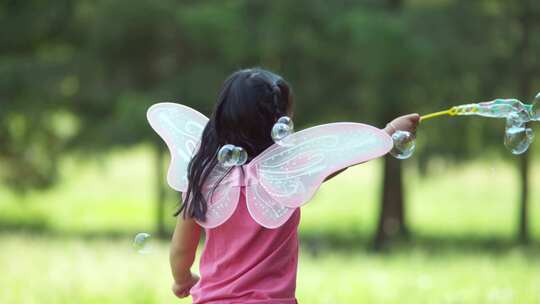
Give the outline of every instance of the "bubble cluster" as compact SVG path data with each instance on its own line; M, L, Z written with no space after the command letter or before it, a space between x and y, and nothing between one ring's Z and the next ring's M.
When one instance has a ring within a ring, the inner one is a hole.
M506 118L506 127L507 129L512 128L519 128L523 127L526 123L526 120L523 120L521 116L517 113L515 112L511 112Z
M502 118L506 119L506 126L504 136L504 143L507 149L511 151L515 156L526 152L534 139L534 132L529 126L533 123L540 120L540 92L534 97L532 104L525 104L517 99L496 99L492 101L454 106L447 110L428 114L421 117L423 120L445 115L454 116L469 115L473 115L494 118ZM390 153L398 158L405 158L408 156L400 151L407 150L402 145L404 135L400 134L396 134L394 140L394 150Z
M227 144L220 148L217 156L220 163L225 167L240 166L246 163L248 156L246 151L241 147L235 146L231 144Z
M515 108L515 111L510 112L506 117L506 125L504 137L504 145L512 154L517 155L525 153L528 149L534 138L533 130L527 127L527 123L537 119L535 111L537 111L539 95L536 96L535 100L531 106L527 106L527 110Z
M391 155L398 159L406 159L412 156L416 146L415 141L415 137L411 132L398 130L392 134L393 146L392 150L390 152Z
M284 117L279 118L277 122L274 125L271 131L271 136L274 142L278 144L281 144L286 137L290 135L294 132L294 125L292 119L286 116L282 116Z
M504 138L504 143L507 149L515 155L523 154L527 151L534 138L534 134L531 128L526 127L529 122L540 121L540 93L538 93L531 104L525 104L516 99L497 99L493 101L474 104L463 105L452 108L454 115L477 115L486 117L501 118L506 118L506 126Z
M146 254L150 253L152 248L150 243L151 239L151 235L147 233L138 233L134 238L133 242L133 246L136 251L141 254Z
M511 151L511 153L515 155L519 155L525 153L528 149L534 138L534 134L532 129L526 127L526 122L520 118L519 114L515 113L510 113L507 118L506 122L506 126L504 139L504 143L507 149Z
M534 136L533 131L529 128L523 128L513 127L511 128L507 128L505 133L504 142L507 149L511 151L511 153L515 155L519 155L525 153L528 149L533 140Z

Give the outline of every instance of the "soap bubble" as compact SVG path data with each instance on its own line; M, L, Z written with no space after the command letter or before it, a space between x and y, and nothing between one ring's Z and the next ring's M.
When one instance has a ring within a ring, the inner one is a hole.
M291 130L292 132L294 129L294 124L291 118L287 116L283 116L278 119L277 123L282 123L288 126Z
M235 147L233 153L233 157L237 158L236 159L236 164L237 166L244 165L246 162L248 158L247 152L241 147Z
M523 120L523 117L516 112L513 112L509 113L506 119L506 127L507 129L512 128L523 128L525 125L526 121Z
M514 126L511 126L506 128L505 134L504 141L505 146L510 150L512 154L517 155L525 153L528 149L534 138L533 132L530 128Z
M248 156L246 151L243 148L235 146L231 144L227 144L222 147L218 152L218 161L225 167L230 167L240 165L244 165L247 160Z
M231 167L235 165L236 161L233 157L235 146L230 144L227 144L220 148L218 152L218 160L223 166L227 167Z
M147 233L138 233L135 237L133 242L133 246L138 253L142 254L146 254L151 252L151 248L150 239L151 235Z
M292 121L289 117L285 116L279 118L277 122L274 125L271 132L271 136L274 142L278 144L282 144L284 139L288 136L292 134L294 131L294 125Z
M415 149L415 136L411 133L406 131L402 131L398 130L392 134L392 139L394 144L393 148L390 152L391 155L398 159L406 159L410 157L413 153Z
M287 136L291 134L291 130L290 129L286 124L282 123L277 123L273 126L271 134L272 138L275 142L277 142L283 139Z
M525 109L521 109L514 112L509 113L507 117L511 115L517 115L518 119L523 123L525 123L531 120L531 117L529 113L530 112Z

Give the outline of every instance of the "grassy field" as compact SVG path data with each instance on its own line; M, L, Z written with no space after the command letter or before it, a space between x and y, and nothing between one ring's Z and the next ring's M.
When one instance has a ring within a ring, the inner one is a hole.
M517 173L510 164L500 161L489 163L476 162L465 166L435 165L428 177L422 177L412 168L406 169L407 199L407 219L413 234L413 242L396 246L391 252L376 254L367 250L369 238L375 228L379 193L380 162L372 162L349 170L325 185L311 203L303 209L300 231L303 243L298 279L298 300L303 303L540 303L540 247L537 241L525 249L513 243L517 225ZM152 233L154 225L154 176L147 148L142 147L128 152L123 151L99 160L67 160L62 170L63 181L51 191L31 193L22 197L0 188L0 303L177 303L168 290L171 282L168 266L166 241L155 240L153 252L147 255L137 254L130 245L135 233L143 231ZM540 166L537 161L532 171L531 230L534 240L540 240ZM171 200L168 211L175 209ZM168 218L168 224L173 225L173 218Z
M364 251L348 252L327 250L315 256L304 250L300 259L297 295L300 303L422 303L540 303L540 260L535 252L517 248L503 252L448 250L429 250L412 246L398 250L391 254L377 255ZM33 236L22 234L2 234L0 238L2 249L0 253L1 284L0 303L100 303L189 303L190 300L176 301L168 290L171 282L167 262L167 243L154 244L152 254L140 255L130 249L130 239L88 239Z

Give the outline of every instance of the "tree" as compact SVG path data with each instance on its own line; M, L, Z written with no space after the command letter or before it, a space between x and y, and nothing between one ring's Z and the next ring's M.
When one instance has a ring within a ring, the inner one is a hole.
M520 33L520 37L515 50L516 54L517 84L518 89L521 100L528 100L532 94L532 81L534 76L535 67L532 60L534 53L532 47L532 41L534 26L533 21L537 15L534 9L533 2L528 0L520 0L518 7L518 14L516 18ZM521 156L519 161L520 181L520 204L518 237L521 242L528 243L530 239L529 228L529 190L530 178L529 171L531 150Z
M384 167L382 193L380 212L377 228L374 240L374 245L376 249L380 249L388 239L396 235L407 237L408 231L405 220L405 209L404 194L401 162L387 154L384 159ZM394 69L389 76L391 77L384 83L397 82L404 82L403 76L405 75L405 71L398 69ZM394 14L399 14L403 4L403 0L387 0L388 9ZM400 109L396 107L390 107L383 115L385 121L389 121L401 113ZM392 103L392 101L399 100L399 96L389 96L381 101L385 104Z
M300 128L318 123L344 120L365 122L381 127L396 116L407 113L433 111L457 104L514 96L518 86L522 98L531 96L530 88L538 72L538 63L532 56L536 47L534 17L529 12L526 19L508 18L510 12L526 2L514 4L499 0L466 1L395 0L379 1L366 0L332 2L317 0L259 2L247 1L219 2L126 0L83 1L58 1L45 5L38 1L8 1L0 5L0 15L8 26L0 27L0 71L4 77L0 77L0 166L5 167L0 178L15 188L46 187L54 184L58 160L64 153L103 153L111 149L147 143L154 148L156 172L156 203L157 231L164 233L163 217L166 212L163 182L164 146L145 122L145 110L156 101L180 101L209 115L224 78L236 69L254 66L269 68L283 75L293 85L296 101L295 123ZM431 159L442 158L450 162L469 160L487 149L502 150L500 122L475 119L439 120L421 127L419 146L414 158L405 163L389 158L385 159L381 211L375 243L380 246L391 236L407 236L402 165L416 165L428 172ZM526 203L522 203L522 231L526 231ZM537 13L537 5L532 1L530 8ZM527 179L527 172L522 170L523 181ZM516 65L516 58L524 59Z
M68 33L62 26L71 19L72 7L70 1L59 1L52 7L40 1L6 1L0 4L0 17L4 24L0 29L0 84L0 162L1 170L0 179L14 189L20 192L33 188L41 189L51 186L58 178L57 165L60 155L69 140L74 134L72 130L76 128L76 119L64 110L64 106L70 101L78 85L69 73L72 63L71 59L74 52L73 46L66 40Z

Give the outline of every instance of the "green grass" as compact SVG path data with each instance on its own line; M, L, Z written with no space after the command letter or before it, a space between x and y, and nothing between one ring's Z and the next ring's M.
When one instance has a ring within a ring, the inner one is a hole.
M0 188L0 210L6 210L4 214L0 215L0 223L4 222L4 216L10 223L14 217L22 223L26 223L30 220L38 220L49 230L54 232L85 233L96 233L113 231L120 232L130 232L140 230L152 230L154 222L154 174L152 166L152 162L147 149L139 149L126 153L113 153L110 157L83 161L72 159L66 160L62 172L63 182L49 191L41 192L33 192L21 197ZM168 222L173 222L172 216ZM172 203L169 211L173 210Z
M512 241L516 234L518 211L517 170L506 161L478 162L457 166L436 164L426 177L420 176L414 168L407 167L405 173L407 189L407 219L413 235L413 242L396 246L391 252L375 254L366 249L377 220L381 162L374 161L348 170L323 186L312 202L302 210L301 234L303 245L301 250L297 296L302 303L540 303L540 247L540 193L539 189L540 165L537 161L531 170L531 233L535 242L528 248L517 246ZM0 303L177 303L168 290L171 282L167 254L167 241L157 241L152 255L138 255L131 249L131 238L138 231L154 231L154 173L148 148L141 147L130 151L120 151L98 160L66 160L62 169L62 182L50 191L30 193L22 197L0 187ZM172 195L166 211L170 214L175 209ZM173 217L167 217L167 224L173 226Z
M300 303L466 303L538 303L540 299L540 262L537 253L519 247L503 252L464 252L457 248L453 250L432 250L413 246L382 255L371 254L365 251L351 252L329 251L313 256L306 251L302 251L299 267L297 294ZM0 303L37 303L41 304L58 303L189 303L189 299L176 302L169 290L171 282L168 265L167 245L164 241L154 244L151 254L140 255L133 251L129 239L89 239L35 236L24 234L0 234L0 268L2 272L0 279Z
M519 207L518 176L517 170L507 163L500 161L489 164L477 162L455 167L440 165L440 169L423 178L412 168L407 168L404 175L406 187L406 217L413 234L433 237L490 239L488 238L513 239L517 232ZM313 201L303 210L302 231L321 234L348 235L371 235L374 231L378 214L381 176L380 162L376 161L352 168L324 185ZM540 239L540 185L540 166L538 162L531 170L531 184L530 211L531 233L535 239Z
M49 191L32 193L20 197L0 187L0 228L16 228L45 229L62 233L89 233L150 231L154 229L155 209L155 174L152 166L153 161L147 148L142 147L131 151L114 153L106 158L81 162L71 159L66 161L62 171L63 182ZM516 234L518 214L518 197L517 170L507 162L495 161L491 163L476 162L458 166L452 166L440 164L427 177L421 177L412 167L405 170L407 197L407 220L414 234L455 237L511 238ZM376 225L381 175L381 161L374 161L350 169L322 186L315 198L303 211L301 231L307 234L338 235L371 235ZM540 161L531 168L531 230L534 238L540 239L540 194L538 181L540 177ZM170 191L170 199L166 210L169 215L175 210L174 192ZM168 225L174 225L174 219L167 216Z

